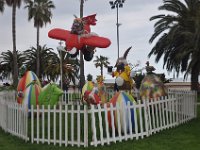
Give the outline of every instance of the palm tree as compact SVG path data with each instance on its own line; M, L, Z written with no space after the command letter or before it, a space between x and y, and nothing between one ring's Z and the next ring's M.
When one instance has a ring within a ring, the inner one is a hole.
M66 53L62 51L61 50L63 59L62 57L63 63L62 61L63 77L64 80L63 80L65 84L69 84L72 81L75 86L75 80L79 78L78 74L79 70L79 66L80 64L78 59L76 58L72 59L70 55L71 54ZM45 74L47 74L47 78L50 80L57 80L60 75L60 59L57 54L54 58L53 56L52 58L49 62L44 71L45 71Z
M106 67L107 68L110 63L108 60L108 58L100 55L100 57L96 56L96 59L92 62L95 62L95 67L97 67L95 68L100 67L101 75L102 77L103 75L103 67Z
M0 57L2 61L0 62L1 68L1 69L0 73L2 74L3 78L7 78L11 76L13 77L14 75L14 55L12 51L8 50L7 52L2 52L1 56ZM16 51L17 55L17 67L20 68L25 60L25 58L22 52L21 54L19 51ZM14 78L13 79L14 81Z
M3 12L4 10L4 8L5 0L0 0L0 12Z
M191 89L194 90L198 90L199 83L198 82L198 78L200 71L200 12L200 0L185 0L185 3L178 0L164 0L164 4L158 8L161 10L165 10L171 13L167 15L157 15L150 18L152 20L158 19L154 26L154 33L149 40L151 44L157 37L158 39L154 46L149 54L149 57L154 54L156 57L156 61L157 63L164 54L164 62L163 67L166 67L167 70L170 71L176 70L178 75L180 71L185 73L185 79L190 72L191 76L191 84L192 82Z
M16 10L17 6L19 9L23 0L5 0L7 5L11 7L12 7L12 32L13 48L13 62L14 60L13 66L14 64L13 69L14 69L13 72L13 83L14 87L17 87L18 79L18 74L17 61L17 57L16 42Z
M83 54L80 50L80 88L81 90L84 85L85 83L84 66L84 63ZM83 12L84 2L87 0L81 0L80 3L80 18L84 17L83 16Z
M28 19L29 21L33 19L34 21L34 26L37 30L37 58L36 64L37 68L36 74L37 74L39 78L41 77L40 70L40 58L39 53L40 55L39 48L39 34L40 28L41 28L48 23L51 23L52 14L51 10L56 7L55 6L51 0L26 0L26 4L28 4L24 7L28 9Z
M76 83L76 79L80 78L79 77L79 73L78 75L80 63L78 59L77 58L73 59L71 59L71 56L67 53L63 59L63 68L64 80L62 81L67 82L65 81L69 80L68 83L70 83L72 81L75 86Z
M46 67L51 59L57 56L57 54L53 52L53 49L51 48L49 48L45 45L41 46L39 46L39 52L40 52L39 56L41 61L40 66L40 75L38 75L42 78L46 78L44 77L48 75L44 71ZM25 62L27 69L32 71L35 72L36 72L37 68L36 61L37 63L37 48L33 47L30 47L30 49L26 49L28 50L24 51L24 54L26 57L27 58Z

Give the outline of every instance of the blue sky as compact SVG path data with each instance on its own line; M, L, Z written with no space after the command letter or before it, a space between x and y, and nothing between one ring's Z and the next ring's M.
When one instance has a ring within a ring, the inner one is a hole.
M154 57L148 58L147 56L150 51L153 44L150 45L148 41L153 33L154 27L153 29L154 22L150 22L149 18L155 15L163 13L164 12L158 11L158 7L162 4L162 0L125 0L124 7L119 9L119 23L123 24L119 28L120 50L120 56L122 56L124 52L129 46L133 47L129 54L127 58L128 62L135 64L140 60L140 67L144 67L147 60L156 68L155 72L160 73L165 73L167 77L172 77L173 73L168 74L163 68L163 64L162 59L157 65L154 60ZM101 49L97 48L95 55L99 56L102 55L108 57L112 67L115 63L117 58L117 47L116 24L116 9L111 9L109 4L109 0L87 0L84 5L84 16L90 15L96 13L97 22L96 26L92 26L91 30L101 36L106 37L110 39L112 43L109 47L105 49ZM47 44L47 47L52 47L55 51L59 41L48 38L47 34L49 30L53 28L57 28L70 29L75 15L79 16L79 10L80 0L53 0L56 7L53 11L53 15L52 22L45 27L40 30L40 44L42 45ZM21 8L17 10L16 30L17 32L17 50L23 51L31 47L36 45L36 30L33 26L33 22L28 22L27 10L24 9L24 4ZM4 13L0 15L0 52L10 50L12 50L11 16L11 8L6 7ZM100 69L95 67L93 61L89 62L85 62L85 75L91 73L94 77L100 74ZM107 74L107 70L105 68L104 73L106 78L113 78Z

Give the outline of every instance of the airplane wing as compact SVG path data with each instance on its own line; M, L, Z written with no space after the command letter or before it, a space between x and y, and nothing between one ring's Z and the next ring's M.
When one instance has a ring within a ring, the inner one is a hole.
M92 47L107 48L109 45L110 47L111 41L107 38L96 36L92 36L90 37L84 37L84 41L83 39L85 45L92 46Z
M64 40L64 42L69 35L70 33L70 31L58 28L55 28L51 30L48 32L48 37L53 38L51 39Z

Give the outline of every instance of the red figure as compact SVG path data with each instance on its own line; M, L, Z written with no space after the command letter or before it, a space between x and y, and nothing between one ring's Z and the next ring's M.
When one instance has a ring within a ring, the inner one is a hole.
M66 45L66 50L69 51L70 51L75 48L76 50L76 52L74 56L73 57L77 55L78 54L78 50L81 50L84 55L85 60L89 61L93 58L94 50L96 47L103 48L107 48L111 43L111 41L107 38L96 35L98 34L91 33L90 25L96 25L96 14L88 16L87 17L79 18L74 19L73 25L72 26L71 31L66 30L57 28L50 30L48 34L49 37L54 39L61 40L65 41Z

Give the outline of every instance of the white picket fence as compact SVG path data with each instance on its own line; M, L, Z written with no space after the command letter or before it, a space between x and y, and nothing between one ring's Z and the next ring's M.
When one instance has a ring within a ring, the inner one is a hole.
M81 92L80 91L78 92L74 92L73 90L71 91L64 91L64 95L63 95L61 103L63 104L61 105L70 104L79 104L82 102L80 101L82 96L81 97Z
M98 106L77 105L77 103L61 105L63 104L61 102L59 106L49 107L42 106L35 108L32 106L28 113L26 109L16 104L5 102L5 100L1 99L0 104L0 127L6 131L23 139L38 143L45 143L63 146L82 146L87 147L90 145L96 146L119 142L126 140L140 139L163 130L174 127L180 124L185 123L197 116L197 96L196 92L169 91L169 96L160 99L144 100L142 101L138 100L136 104L132 105L129 102L126 106L117 104L115 107L111 104L97 105Z
M187 109L187 105L191 104L187 102L193 102L194 108L195 117L197 117L197 92L188 90L186 89L184 90L180 89L182 90L178 89L168 89L168 94L169 96L173 96L178 100L179 110L177 110L183 114L184 112L187 113L191 113L187 111L190 111ZM181 120L184 122L184 119Z
M110 144L110 142L114 142L131 139L136 139L143 138L159 131L173 127L186 122L196 117L196 109L194 109L196 106L196 99L191 95L190 99L177 99L174 97L166 97L162 99L153 100L138 101L137 105L130 105L124 106L123 110L127 110L127 114L120 112L121 110L120 106L113 107L107 108L105 104L103 110L99 105L97 108L91 107L92 118L93 140L90 144L95 146L99 145ZM111 124L112 126L110 130L107 123L109 121L106 119L106 115L109 110L111 113ZM122 133L122 123L126 127L127 125L130 127L134 124L134 129L130 128L129 129L125 128ZM134 121L131 121L131 110L135 111L134 112ZM117 122L116 123L114 116L114 112L118 114ZM102 118L102 112L106 113L105 114L105 122ZM97 135L96 133L98 129L101 132ZM121 118L118 116L122 113L123 117ZM118 127L119 128L115 128L117 123ZM96 122L97 120L99 120L97 125ZM94 115L97 113L98 117ZM195 92L194 94L193 96L195 96Z
M83 146L88 146L88 113L87 106L85 105L59 105L57 109L55 105L52 109L49 105L47 109L45 109L43 105L41 108L37 107L37 109L31 108L30 113L31 111L31 142L44 143L49 143L47 144L53 143L54 145L59 144L60 146L63 144L66 146L70 145L72 146L76 145L78 146L85 145Z
M24 108L24 107L20 105L15 102L8 102L4 100L0 100L0 126L4 131L16 136L26 141L30 140L29 139L28 134L28 119L27 114L28 116L28 110Z

